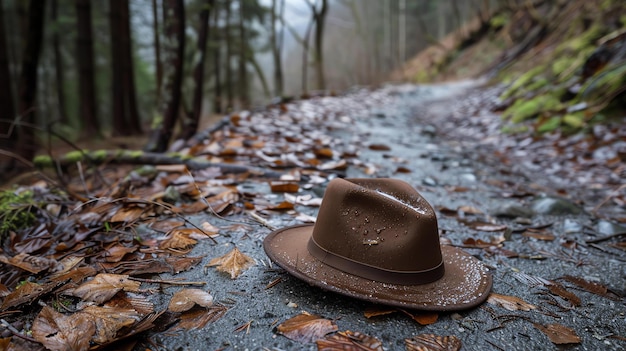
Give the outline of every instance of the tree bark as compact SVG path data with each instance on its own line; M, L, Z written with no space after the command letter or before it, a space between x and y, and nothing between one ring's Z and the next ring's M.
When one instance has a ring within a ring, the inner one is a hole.
M247 71L248 51L248 44L245 26L245 22L246 0L240 0L240 8L239 29L240 43L238 78L239 95L240 97L242 108L248 108L250 104L248 77Z
M122 59L122 66L123 88L125 120L129 129L131 134L137 135L142 133L140 118L137 107L136 98L136 91L135 87L132 48L132 34L130 28L130 21L129 0L122 1L120 10L121 18L120 25L121 23Z
M231 0L226 0L225 6L226 6L225 38L226 44L226 58L225 62L226 82L226 87L227 101L226 110L228 111L232 110L233 106L233 87L231 66L232 54L231 32L230 28L231 16Z
M302 69L302 94L307 95L308 93L308 81L309 51L309 47L310 35L314 21L314 16L312 16L311 20L308 24L306 28L302 44L303 48Z
M183 125L183 129L180 137L185 140L191 137L196 133L202 113L202 104L204 96L204 75L207 39L209 32L209 22L210 10L214 7L215 0L205 0L203 7L199 14L199 26L197 46L197 54L198 60L195 65L193 73L194 87L192 106L192 112L191 116L186 117Z
M0 149L9 150L17 143L17 134L11 125L15 118L15 109L12 86L10 83L12 81L9 68L9 61L8 57L4 19L3 2L0 0L0 81L5 82L3 87L0 91L0 106L3 106L0 110ZM3 174L14 167L15 161L4 156L0 156L0 174Z
M214 62L214 77L215 81L214 90L214 104L213 108L214 112L219 114L222 113L222 94L221 71L221 52L220 45L217 45L220 41L217 30L212 30L212 41L215 45L213 46ZM214 15L213 18L213 27L218 29L219 17L219 12L216 6L213 10ZM213 5L217 6L217 2Z
M123 75L122 63L123 59L123 51L121 39L122 35L121 21L122 17L121 10L124 0L110 0L109 20L110 24L111 50L111 62L112 66L111 83L112 118L113 122L112 134L115 136L120 135L130 135L130 129L126 127L125 119L124 96L124 91L122 87Z
M323 49L323 37L325 24L325 20L328 8L327 0L322 0L322 7L318 12L315 7L313 8L315 20L315 61L317 88L321 90L325 89L326 87L324 72Z
M162 70L161 59L160 38L159 21L157 0L152 0L153 14L153 24L154 44L155 56L156 78L156 105L158 106L160 102L161 89L162 85Z
M163 4L165 20L165 34L167 39L164 43L165 60L164 65L164 94L162 95L163 115L161 121L157 120L149 142L145 149L148 151L159 152L164 152L167 148L178 118L181 99L181 90L183 70L185 35L185 12L183 0L164 0Z
M65 95L65 86L64 88L65 80L63 58L60 49L60 42L58 14L57 10L58 4L58 0L51 0L51 19L55 25L55 29L53 35L53 47L55 67L55 77L59 119L61 123L66 124L68 123Z
M31 0L29 5L28 14L28 28L22 63L20 76L18 85L19 101L18 109L20 118L27 124L34 125L36 120L36 96L38 80L37 72L42 44L44 24L45 0ZM18 127L19 139L17 153L25 159L32 159L36 153L37 147L33 128L29 126Z
M275 96L279 97L283 95L283 80L284 82L282 67L282 61L281 57L282 51L282 35L283 31L281 25L281 32L277 34L277 0L272 0L271 15L271 34L272 50L274 62L274 92ZM280 0L280 12L279 16L282 18L284 7L284 0Z
M79 76L79 117L82 121L82 128L83 134L89 138L100 137L100 125L97 116L94 71L93 38L92 33L91 4L90 0L76 0L75 4L77 16L77 61Z

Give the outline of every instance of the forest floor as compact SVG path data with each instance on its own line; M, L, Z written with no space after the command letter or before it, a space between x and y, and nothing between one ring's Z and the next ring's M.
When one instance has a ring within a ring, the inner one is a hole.
M14 233L4 239L0 260L7 266L0 277L4 285L0 324L2 348L14 350L62 349L249 350L316 350L321 345L360 344L364 350L416 349L432 340L468 350L498 349L503 350L560 349L563 344L574 350L626 350L626 263L624 175L626 164L613 147L626 135L625 126L604 126L593 135L563 137L500 133L497 97L500 87L470 81L435 85L395 85L376 90L360 90L338 97L318 97L231 115L230 121L198 144L180 151L189 158L212 162L212 167L190 169L181 165L121 166L110 164L87 166L63 186L50 178L13 191L31 199L30 213L37 214L29 227L10 230ZM428 313L377 306L313 287L287 274L266 258L261 241L272 229L314 221L327 181L335 177L390 177L402 179L415 187L436 210L442 244L460 247L481 260L493 274L494 286L488 301L475 309L450 313ZM228 165L248 166L248 172L232 172Z

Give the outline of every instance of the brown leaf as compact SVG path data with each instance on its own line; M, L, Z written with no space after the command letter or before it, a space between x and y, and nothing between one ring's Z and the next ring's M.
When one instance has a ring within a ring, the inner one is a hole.
M168 310L171 312L183 312L188 310L197 305L204 307L210 307L213 303L213 299L212 295L205 291L200 289L182 289L184 290L177 291L172 297L168 306Z
M398 166L395 172L398 173L411 173L412 171L412 170L406 167L402 166Z
M173 273L177 274L183 271L187 271L200 263L204 257L203 256L199 257L190 257L186 256L182 257L173 256L171 257L165 257L165 261L172 267Z
M52 260L42 257L34 256L24 253L19 253L15 256L11 257L7 257L3 255L0 255L0 262L6 263L24 270L29 272L35 274L48 269L56 265L56 261Z
M101 304L109 300L119 291L125 291L138 292L141 282L129 280L129 275L124 275L104 273L100 273L91 280L82 284L75 289L64 292L73 296L79 297L87 301L92 301Z
M328 336L324 339L320 339L316 341L318 351L346 351L350 350L375 351L384 351L381 341L368 335L357 332L348 331L341 332Z
M176 325L175 329L199 329L204 328L205 325L210 322L214 322L221 318L227 311L228 307L220 305L216 305L210 307L206 309L193 309L184 313L180 317L180 322Z
M196 229L188 230L191 228L184 228L180 229L173 229L163 241L159 244L159 248L163 250L185 250L190 248L197 244L197 240L190 237L191 233Z
M492 293L488 296L487 302L494 305L500 306L510 311L522 310L523 311L529 311L536 308L536 306L528 303L518 297L512 296L503 295Z
M115 340L118 331L124 327L130 326L139 321L141 317L138 312L133 309L129 309L106 306L101 307L92 305L87 307L78 313L76 314L84 314L95 324L96 330L93 339L94 342L101 344Z
M406 351L457 351L461 349L462 343L460 339L453 335L447 336L443 336L432 334L421 334L409 339L405 339Z
M475 207L466 205L462 206L460 206L457 208L457 212L462 212L466 214L471 214L475 215L482 214L484 213L479 209Z
M577 335L575 331L569 328L559 324L553 324L543 325L536 323L532 323L535 327L546 335L547 335L551 342L555 344L577 344L581 342L581 338Z
M334 153L333 153L332 149L328 148L321 148L313 150L313 151L317 158L332 158Z
M130 206L128 207L124 207L115 212L111 218L109 222L121 222L128 223L136 221L141 216L145 209L140 207L134 206Z
M294 193L298 192L299 191L299 187L298 183L277 181L278 182L270 182L270 187L272 192Z
M549 241L553 241L555 238L555 236L549 232L545 230L539 230L530 228L528 229L522 233L522 236L532 238L534 238L538 240Z
M2 304L0 308L1 310L5 310L9 308L15 307L25 303L29 303L35 301L38 297L43 295L53 290L57 286L56 282L41 284L30 282L26 282L7 295Z
M32 326L32 332L33 338L40 342L48 349L54 351L71 351L88 350L90 346L90 341L96 330L96 327L92 320L85 314L77 313L68 316L57 312L49 306L44 306L40 313L35 319Z
M312 342L323 337L327 334L338 330L337 326L334 322L306 312L302 312L301 314L289 319L277 326L277 332L292 340L304 343Z
M374 143L375 144L370 144L369 147L370 150L381 151L390 151L391 149L390 147L384 144L380 144Z
M576 277L569 275L564 275L563 279L571 283L575 284L585 290L591 293L605 297L608 297L608 288L600 284L588 281L582 278Z
M238 248L234 247L230 252L222 256L212 259L207 266L217 266L217 270L223 272L230 274L231 279L235 279L245 270L255 264L254 259L240 252Z
M364 316L367 318L370 318L378 316L392 314L398 312L396 308L384 306L376 305L375 306L371 306L367 308L364 312Z
M581 306L581 301L579 297L574 294L566 290L563 286L557 284L553 284L548 286L549 291L553 294L557 295L567 300L574 306Z
M438 314L436 313L421 312L417 313L411 313L405 310L401 309L400 310L400 311L412 318L416 322L421 325L427 325L434 324L438 319Z
M156 231L163 232L168 232L172 230L173 229L178 228L184 226L185 222L184 221L172 220L166 220L162 221L157 221L151 224L150 228Z

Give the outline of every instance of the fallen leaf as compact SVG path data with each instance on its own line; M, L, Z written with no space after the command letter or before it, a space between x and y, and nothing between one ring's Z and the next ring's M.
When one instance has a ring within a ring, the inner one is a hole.
M532 238L539 240L547 241L551 241L555 240L555 236L549 232L545 230L540 230L529 228L522 233L522 236Z
M395 308L385 306L381 306L375 305L377 306L371 306L367 308L364 312L364 316L367 318L370 318L378 316L392 314L397 312L399 311Z
M547 335L551 342L555 344L577 344L581 342L581 338L578 336L574 330L559 324L553 324L543 325L536 323L532 323L535 327L546 335Z
M434 324L438 319L438 314L436 313L421 312L417 313L411 313L405 310L401 309L400 310L400 311L412 318L414 321L421 325L427 325Z
M220 305L215 305L208 308L197 309L193 309L183 313L180 317L180 322L176 325L175 329L184 329L188 330L193 329L199 329L204 328L207 323L214 322L221 318L227 311L228 307Z
M6 256L0 254L0 262L6 263L24 270L34 274L36 274L48 269L56 265L56 261L44 257L34 256L28 254L21 252L23 253L19 253L15 256L7 258Z
M390 151L391 149L390 147L384 144L380 144L374 143L375 144L370 144L369 147L370 150L379 151Z
M159 248L163 250L185 250L190 248L197 244L197 240L196 240L189 235L197 231L195 228L181 228L179 229L174 229L168 233L167 237L159 244Z
M500 306L510 311L522 310L523 311L529 311L536 308L536 306L528 303L521 299L517 297L513 296L502 295L494 293L491 293L486 301L489 303L498 306Z
M333 321L305 312L289 319L277 326L277 332L292 340L304 343L308 343L320 339L330 333L338 330L337 326Z
M136 221L144 213L145 209L140 207L134 206L130 206L128 207L124 207L115 212L111 218L109 222L121 222L128 223Z
M299 190L299 186L297 183L291 182L285 182L279 181L277 182L270 182L270 187L272 192L294 193L298 192Z
M506 225L495 224L487 222L477 221L471 221L459 220L467 226L475 230L489 232L494 232L503 231L507 229Z
M172 297L167 308L171 312L182 312L186 311L190 309L196 305L203 307L210 307L213 303L213 297L206 291L199 289L184 289L176 292Z
M136 281L130 280L128 275L113 274L105 273L100 273L91 280L83 284L72 290L66 291L63 293L82 298L82 300L91 301L101 304L109 300L119 291L125 291L138 292L141 283Z
M457 208L457 212L462 212L466 214L474 214L472 215L484 214L482 213L484 212L477 208L472 206L464 205L465 206L460 206Z
M328 336L324 339L320 339L316 341L317 349L319 351L337 351L348 350L379 351L384 351L381 341L368 335L357 332L348 331L341 332Z
M591 293L605 297L609 297L607 287L597 283L588 281L582 278L576 277L569 275L565 275L562 279L574 284Z
M15 307L25 303L28 303L34 301L39 297L53 290L58 284L55 282L40 284L32 282L27 282L21 285L13 291L6 296L2 303L1 310L5 310L9 308Z
M32 329L33 338L42 344L48 349L54 351L69 351L88 350L90 346L90 341L96 330L96 326L87 314L76 313L71 315L65 315L58 312L48 306L44 306L33 322Z
M105 306L101 307L97 306L88 306L77 314L86 314L89 319L93 322L96 328L95 334L93 337L93 341L97 343L102 344L115 340L118 331L124 327L130 326L139 321L141 317L138 312L133 309L128 309Z
M432 334L421 334L405 340L406 351L457 351L461 349L462 343L460 339L453 335L447 336L443 336Z
M566 290L563 286L557 284L553 284L548 286L549 291L553 294L557 295L567 300L574 306L581 306L581 301L579 297L574 294Z
M231 279L237 278L242 272L244 270L250 267L255 264L254 259L240 252L238 248L234 247L230 252L222 256L213 259L205 266L217 266L216 270L230 274Z

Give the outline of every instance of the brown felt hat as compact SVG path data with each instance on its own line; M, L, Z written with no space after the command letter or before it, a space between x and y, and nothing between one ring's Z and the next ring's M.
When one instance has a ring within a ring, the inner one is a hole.
M337 179L331 181L326 190L315 224L293 226L273 231L264 240L264 250L272 260L293 275L315 286L349 296L377 303L415 309L443 311L471 308L483 302L487 297L492 285L491 274L476 258L455 247L440 245L436 217L432 208L416 190L404 181L393 179Z

